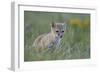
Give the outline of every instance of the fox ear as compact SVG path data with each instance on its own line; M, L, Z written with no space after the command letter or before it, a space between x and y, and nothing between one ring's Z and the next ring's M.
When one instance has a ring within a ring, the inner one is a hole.
M51 25L51 27L55 27L55 22L52 22Z

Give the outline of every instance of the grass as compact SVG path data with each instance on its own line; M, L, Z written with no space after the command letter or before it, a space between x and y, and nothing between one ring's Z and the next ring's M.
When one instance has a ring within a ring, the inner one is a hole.
M88 14L82 14L66 13L55 13L43 12L39 12L25 11L24 14L24 61L36 61L53 60L57 60L74 59L86 59L90 58L90 15ZM39 36L41 34L50 32L50 24L52 21L59 22L68 22L67 25L67 29L65 34L61 42L61 47L57 49L53 49L49 50L47 48L42 52L36 52L36 48L32 47L33 43L37 36Z

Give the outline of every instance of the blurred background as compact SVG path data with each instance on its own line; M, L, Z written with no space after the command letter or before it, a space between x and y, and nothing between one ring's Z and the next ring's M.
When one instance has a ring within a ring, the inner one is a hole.
M56 60L73 59L85 59L90 58L90 14L71 13L60 13L56 12L58 13L52 12L38 12L34 11L36 12L30 11L24 11L24 61L32 61L49 60ZM53 22L51 21L58 22L64 22L66 23L66 27L67 29L63 38L61 42L61 49L55 50L52 52L46 52L41 54L36 52L35 51L33 46L32 48L32 45L37 36L41 35L41 34L50 32L51 26L50 28L50 24Z

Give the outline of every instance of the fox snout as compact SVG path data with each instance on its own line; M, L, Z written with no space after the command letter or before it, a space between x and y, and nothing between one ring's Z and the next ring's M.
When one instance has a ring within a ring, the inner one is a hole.
M62 33L58 33L58 37L62 38L64 34Z
M61 38L63 37L64 33L64 31L56 31L58 37Z

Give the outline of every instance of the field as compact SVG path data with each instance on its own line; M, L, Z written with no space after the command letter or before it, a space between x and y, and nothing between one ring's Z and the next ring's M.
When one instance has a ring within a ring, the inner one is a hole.
M41 12L36 12L28 11L24 11L24 61L36 61L53 60L66 60L73 59L71 60L76 59L86 59L90 58L90 15L88 14L71 13L57 13ZM41 34L50 32L50 24L52 21L59 22L66 22L66 27L67 29L63 38L61 42L61 48L57 49L48 50L48 48L46 48L46 52L36 52L34 47L32 47L33 43L37 36L39 36Z

